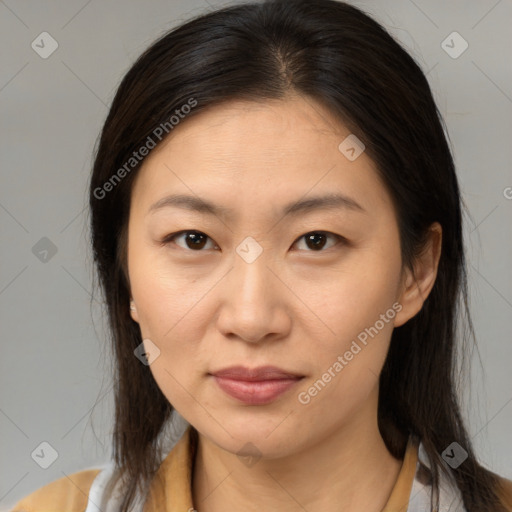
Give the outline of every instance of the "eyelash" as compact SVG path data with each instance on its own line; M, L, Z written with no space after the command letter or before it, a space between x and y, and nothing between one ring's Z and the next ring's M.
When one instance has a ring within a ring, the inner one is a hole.
M307 235L318 234L326 235L338 241L338 243L326 249L321 249L317 251L312 250L308 250L305 252L325 252L339 244L347 244L348 242L345 238L339 235L326 231L310 231L300 236L294 243L294 245L300 240L307 236ZM171 244L175 238L183 235L192 233L206 236L209 240L213 240L209 236L204 233L200 231L194 230L183 230L178 232L172 233L166 236L161 240L160 245L165 246ZM177 246L186 251L191 252L205 252L205 249L193 250L189 248L185 248Z

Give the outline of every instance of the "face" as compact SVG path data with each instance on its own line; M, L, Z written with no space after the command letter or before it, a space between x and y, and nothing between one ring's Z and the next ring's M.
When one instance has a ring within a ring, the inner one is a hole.
M304 449L376 411L379 374L385 359L393 327L408 320L401 306L402 270L397 222L391 200L370 158L363 152L352 161L337 147L351 133L315 101L298 97L261 103L234 101L200 113L177 126L166 141L148 155L134 182L128 228L128 269L132 296L136 307L130 314L139 325L148 353L159 354L148 367L168 401L206 438L234 454L249 441L266 457L275 458ZM266 373L250 383L241 375L216 376L216 372L237 365L250 370L271 365L284 373ZM194 207L200 199L216 210ZM336 194L342 199L327 201L321 199ZM167 199L178 195L190 198L182 201Z

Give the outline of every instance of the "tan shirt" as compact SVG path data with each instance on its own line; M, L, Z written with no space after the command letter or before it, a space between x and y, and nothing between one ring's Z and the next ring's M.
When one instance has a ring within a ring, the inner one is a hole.
M152 482L143 512L191 512L195 509L192 500L192 467L196 447L191 443L189 426L180 439L162 462ZM52 482L30 494L15 505L11 512L84 512L88 510L98 510L89 503L88 509L89 493L93 482L101 470L97 469L80 471ZM418 476L423 465L418 457L418 444L411 438L408 443L400 471L387 503L382 512L412 512L428 510L426 500L427 493L421 493L425 489ZM512 511L512 481L501 479L503 486L503 496L507 504L508 510ZM115 510L112 504L114 497L104 496L106 505L95 503L103 510ZM461 507L449 510L465 510ZM453 504L452 496L449 502Z

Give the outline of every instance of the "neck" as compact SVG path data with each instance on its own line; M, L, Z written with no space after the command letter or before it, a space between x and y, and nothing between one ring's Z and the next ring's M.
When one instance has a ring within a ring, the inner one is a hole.
M258 512L262 510L285 510L289 511L320 510L324 512L338 512L345 509L354 512L379 512L386 504L396 481L401 467L401 461L394 458L387 449L378 429L376 413L376 396L358 416L349 423L337 428L333 432L298 452L276 459L261 458L255 465L244 466L235 454L227 452L200 434L194 467L192 486L193 501L197 512L218 512L228 510L242 510L250 512Z

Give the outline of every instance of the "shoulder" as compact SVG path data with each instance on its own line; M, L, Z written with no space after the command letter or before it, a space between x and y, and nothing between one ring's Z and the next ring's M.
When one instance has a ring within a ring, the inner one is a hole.
M69 512L84 512L87 506L89 491L94 480L101 471L101 469L89 469L70 474L43 486L25 497L15 505L11 512L53 512L57 510Z

